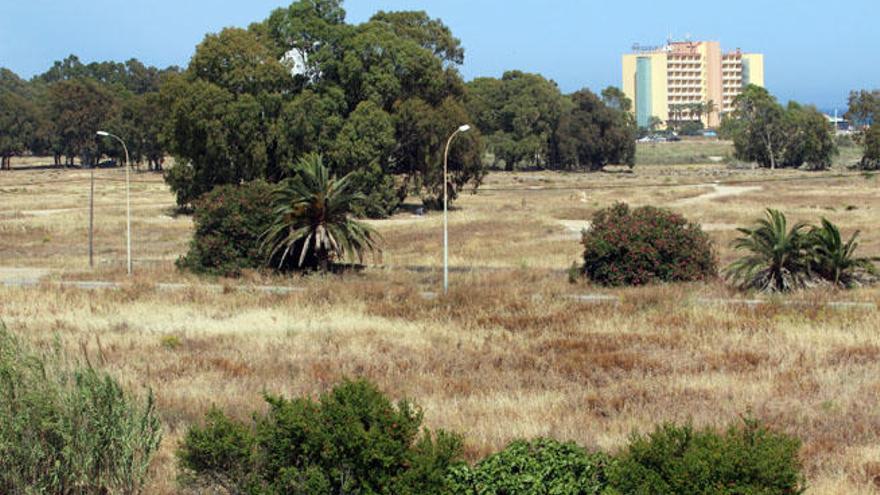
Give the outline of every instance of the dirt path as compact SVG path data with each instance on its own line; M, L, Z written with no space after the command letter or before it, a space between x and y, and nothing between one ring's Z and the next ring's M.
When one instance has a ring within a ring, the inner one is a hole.
M728 186L717 184L706 184L699 187L711 186L714 190L710 192L694 197L682 199L673 203L672 206L687 206L701 203L721 198L737 196L753 192L762 190L762 186Z
M49 274L50 270L42 268L20 267L6 267L0 266L0 284L36 285L41 278Z

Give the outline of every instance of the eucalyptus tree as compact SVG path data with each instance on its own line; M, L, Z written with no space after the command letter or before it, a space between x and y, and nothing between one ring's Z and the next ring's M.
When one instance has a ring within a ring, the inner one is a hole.
M432 18L425 11L399 11L393 12L379 11L371 17L370 21L388 24L398 36L414 41L422 47L431 51L433 55L447 63L461 65L464 61L464 49L461 45L461 41L453 35L449 27L444 24L441 20Z
M96 163L99 155L99 143L96 139L96 132L114 118L114 114L118 111L117 101L109 90L94 80L84 78L57 81L48 87L48 115L54 125L54 130L60 143L61 152L68 157L68 164L72 165L74 157L80 157L83 163L92 164Z
M168 114L162 133L166 144L182 166L166 174L182 206L214 187L263 177L273 183L298 174L290 165L310 153L322 153L331 172L340 176L353 171L352 181L373 205L362 213L372 216L388 216L409 191L428 198L442 188L438 144L450 131L444 119L425 125L410 126L410 116L422 121L428 115L454 115L457 120L451 130L471 120L463 105L465 86L456 67L464 54L459 42L442 22L422 12L379 12L373 19L359 25L347 25L341 0L300 0L285 8L275 9L265 21L251 25L247 30L230 28L204 38L183 76L170 78L161 90ZM462 146L479 151L478 132L456 145L451 162L456 183L465 177L479 185L480 152L467 153L468 164L460 164ZM398 113L416 100L426 106L426 115L412 116ZM415 151L410 144L419 142L422 149Z
M586 169L592 171L600 170L609 164L623 164L633 167L635 162L635 152L636 124L631 114L611 108L604 104L601 99L589 90L585 89L575 93L570 97L574 107L562 117L556 135L556 143L560 166L569 169Z
M813 107L800 105L792 101L786 109L764 88L750 85L735 100L735 110L730 118L734 121L723 126L732 134L737 158L756 162L761 166L773 169L780 167L799 167L807 163L812 169L823 169L829 167L837 149L833 139L831 126L821 113Z
M25 83L19 79L10 71L3 69L4 73L0 73L0 112L0 170L11 168L10 162L12 157L20 154L27 150L34 138L39 126L37 109L28 98Z
M864 150L864 154L859 167L866 170L876 170L880 169L880 125L876 124L870 127L865 133L863 140Z
M864 130L857 137L861 140L864 147L863 157L859 164L859 168L866 170L880 170L880 90L869 91L865 90L851 92L849 98L849 106L846 116L857 128Z
M506 170L512 170L522 162L533 166L549 164L553 135L566 108L566 102L556 83L536 74L531 74L518 71L508 71L499 79L479 78L469 83L466 100L476 125L486 136L487 146L497 159L504 160Z

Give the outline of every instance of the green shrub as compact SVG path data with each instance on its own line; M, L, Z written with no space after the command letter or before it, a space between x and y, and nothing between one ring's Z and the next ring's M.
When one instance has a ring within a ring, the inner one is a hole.
M35 353L20 342L0 324L0 493L48 493L71 494L138 493L143 489L150 462L161 441L160 425L151 393L144 404L134 399L112 378L88 366L71 366L58 355L46 357Z
M724 435L711 430L695 430L690 426L663 425L646 437L635 436L628 447L607 470L609 482L613 488L609 493L618 494L642 493L647 494L670 494L790 495L802 493L805 488L798 455L800 444L798 440L783 434L771 432L754 420L747 419L740 425L732 426Z
M218 186L195 202L194 220L195 228L188 254L177 261L178 267L200 273L228 276L238 276L243 269L255 269L264 265L265 258L260 236L268 229L272 222L272 186L262 180L243 184Z
M177 163L173 166L165 170L163 175L166 182L169 186L171 192L175 194L178 208L186 210L197 197L195 178L195 172L192 166L186 163Z
M588 454L585 450L573 443L563 443L550 439L537 439L532 441L515 441L502 451L487 457L472 468L465 466L452 467L450 474L451 486L450 493L457 495L585 495L602 493L606 485L604 470L608 463L608 457L603 454Z
M710 240L698 224L689 222L681 216L667 210L650 207L641 207L631 210L625 203L618 203L613 206L599 211L593 216L591 228L583 234L584 256L584 272L589 279L597 283L610 286L631 285L641 285L659 282L697 281L715 277L717 270L714 248Z
M307 398L290 400L266 395L270 410L264 415L254 414L254 424L247 425L229 418L216 409L209 412L204 426L191 428L186 434L178 454L185 484L213 485L236 493L272 494L277 493L348 493L447 494L447 472L460 456L463 445L459 437L441 431L434 435L422 429L422 413L407 400L394 405L374 386L364 381L345 381L316 401Z
M175 335L166 335L160 338L160 342L163 348L170 350L174 350L178 348L182 345L181 339Z

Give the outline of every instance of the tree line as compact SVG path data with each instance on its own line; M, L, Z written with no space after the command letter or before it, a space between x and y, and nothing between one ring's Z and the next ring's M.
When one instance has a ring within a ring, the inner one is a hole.
M228 28L203 38L186 69L148 67L137 61L82 64L75 55L56 63L45 73L26 81L5 69L0 80L0 150L6 167L11 156L27 153L53 156L55 164L96 164L102 156L122 157L117 143L95 138L95 131L102 127L126 139L134 162L147 161L150 169L160 169L163 156L172 155L178 165L166 171L166 179L183 207L215 187L262 179L274 184L295 175L294 164L307 155L318 152L335 176L352 174L358 189L368 197L364 214L379 217L390 214L408 194L418 194L427 207L438 207L445 187L453 200L465 187L478 187L490 166L502 164L509 169L525 166L596 170L610 163L634 164L635 124L627 112L630 104L616 87L604 98L585 90L564 96L555 83L535 74L511 71L499 79L481 78L466 84L459 70L465 53L460 41L442 21L422 12L379 12L362 24L347 24L341 0L300 0L245 28ZM443 184L444 149L448 135L465 122L475 125L453 142L448 159L450 182Z
M196 47L188 67L157 69L136 61L83 63L74 55L56 63L44 73L26 82L7 69L0 70L0 155L5 169L13 156L29 153L54 157L55 165L96 164L105 156L122 159L122 148L114 141L95 137L101 127L124 138L133 161L161 171L164 157L173 156L177 165L164 172L180 206L187 207L215 187L261 179L274 184L296 175L296 162L317 152L335 177L352 174L351 182L367 199L360 214L380 218L393 212L408 195L416 194L427 207L438 207L445 189L452 199L468 187L478 188L489 168L512 170L533 167L569 170L598 170L609 164L634 165L637 130L630 101L619 88L608 87L598 95L587 89L564 95L555 82L537 74L509 70L499 78L479 78L465 83L459 69L466 51L446 24L424 12L378 12L365 23L348 24L341 0L300 0L245 28L229 28L208 35ZM769 167L827 168L837 150L830 126L815 108L792 103L783 108L765 89L750 86L737 101L737 110L726 117L720 131L734 141L737 157ZM853 94L851 112L870 123L876 107L876 91ZM473 123L473 131L460 135L449 150L449 183L442 181L446 138L463 123ZM864 135L866 148L878 148L878 130ZM877 164L877 158L867 151L864 165Z
M598 96L586 88L569 95L562 94L556 83L537 74L509 71L500 78L478 78L468 83L466 98L474 121L484 134L490 166L512 170L523 167L535 167L570 170L579 169L598 170L609 164L623 164L631 166L635 165L635 143L637 127L631 113L632 103L618 87L608 87Z
M803 105L793 101L784 106L766 89L752 85L747 87L735 101L735 110L724 117L719 130L721 136L733 140L736 158L768 168L806 168L814 170L822 170L831 167L833 158L838 154L835 126L815 106ZM845 116L855 126L854 141L863 146L863 158L852 167L871 171L880 168L880 90L866 91L852 91L849 98L849 109Z
M388 215L411 193L419 196L426 207L440 207L444 188L453 200L466 187L478 188L493 161L485 157L502 157L508 168L532 161L546 167L585 168L594 170L610 163L634 163L634 124L624 110L612 108L586 89L564 97L554 83L538 75L512 72L499 79L479 79L466 84L458 69L465 59L461 42L442 21L421 12L378 12L365 23L348 25L340 0L302 0L272 12L268 18L245 29L231 28L207 36L197 48L188 69L161 88L170 110L164 133L171 152L186 164L169 172L169 183L183 206L218 185L261 179L276 183L295 175L294 163L317 152L335 176L350 175L355 188L367 197L363 213L377 218ZM453 142L448 157L449 181L442 181L446 140L455 129L469 122L474 128Z
M145 163L151 169L160 169L166 151L160 139L158 128L164 115L158 96L163 81L181 70L176 67L161 69L146 65L134 58L124 63L106 62L83 63L74 54L56 63L48 70L26 81L8 69L0 68L0 155L3 169L9 169L11 157L27 153L42 156L52 156L55 165L73 165L76 158L84 165L96 165L102 156L123 157L123 151L118 143L97 139L95 134L97 130L105 128L125 138L132 161L138 164Z

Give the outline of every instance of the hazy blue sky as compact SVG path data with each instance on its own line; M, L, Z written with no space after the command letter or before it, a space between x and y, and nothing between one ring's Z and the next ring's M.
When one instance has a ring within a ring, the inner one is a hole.
M739 0L735 2L676 0L350 0L345 4L349 22L362 22L377 10L425 10L448 23L466 48L465 77L498 76L509 68L538 72L557 81L564 91L620 85L620 55L634 43L659 44L669 35L721 41L723 47L765 52L768 87L783 100L793 99L827 108L844 105L850 88L880 88L880 0ZM153 66L186 65L196 45L207 32L215 32L225 26L243 26L266 17L272 9L290 2L275 0L0 0L0 64L28 77L45 70L53 61L75 52L83 61L120 60L135 57Z

